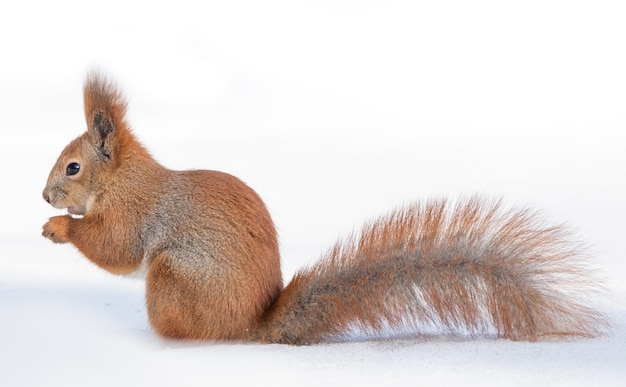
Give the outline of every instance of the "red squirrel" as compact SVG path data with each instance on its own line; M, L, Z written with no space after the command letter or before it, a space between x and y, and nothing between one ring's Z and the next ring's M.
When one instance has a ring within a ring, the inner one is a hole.
M117 275L145 271L147 314L154 331L165 338L307 344L345 340L350 332L360 329L375 336L386 330L401 332L403 337L422 335L421 325L433 323L445 330L460 331L475 335L491 330L500 338L535 341L544 337L575 336L595 337L601 333L605 317L590 305L587 296L597 285L576 243L564 228L543 226L539 215L526 209L503 209L501 202L474 197L451 204L442 199L404 206L371 222L350 239L337 242L317 264L299 271L283 290L277 234L272 220L260 196L235 176L212 170L174 171L159 164L137 140L125 118L127 103L116 85L100 73L91 72L84 85L84 111L88 130L65 147L51 171L42 197L55 208L67 210L69 214L50 218L43 228L43 236L56 243L71 243L94 264Z

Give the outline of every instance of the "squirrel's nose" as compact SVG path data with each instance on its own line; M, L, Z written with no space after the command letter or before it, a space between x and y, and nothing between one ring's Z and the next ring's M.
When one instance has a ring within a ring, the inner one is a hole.
M47 192L46 191L45 189L42 194L43 198L46 202L50 203L50 198Z

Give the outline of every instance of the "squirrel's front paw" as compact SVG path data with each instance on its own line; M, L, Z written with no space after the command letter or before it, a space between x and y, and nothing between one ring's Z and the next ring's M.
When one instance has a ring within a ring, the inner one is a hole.
M55 243L65 243L69 242L68 237L69 222L72 220L70 216L67 215L63 216L57 216L50 218L48 222L43 226L43 230L42 235L46 238L50 240Z

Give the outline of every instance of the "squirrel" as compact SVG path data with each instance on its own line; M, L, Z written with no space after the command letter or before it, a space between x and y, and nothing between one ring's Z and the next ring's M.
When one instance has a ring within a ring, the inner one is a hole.
M591 305L588 295L599 288L584 254L564 226L545 226L541 214L525 208L504 209L501 201L472 196L450 204L450 200L436 199L405 205L367 224L350 238L337 242L319 262L298 272L284 289L276 230L264 202L254 190L232 175L212 170L173 171L159 164L136 138L126 120L127 101L115 83L102 74L94 70L87 75L83 91L87 131L66 146L50 172L42 197L56 209L66 209L69 214L51 217L43 227L43 236L56 243L71 243L94 264L114 274L145 273L147 314L152 328L161 337L176 339L278 343L301 345L349 340L350 333L359 330L374 338L389 330L403 337L424 335L421 325L435 324L444 330L461 331L473 336L487 334L513 340L535 341L546 337L599 336L607 322L604 315Z

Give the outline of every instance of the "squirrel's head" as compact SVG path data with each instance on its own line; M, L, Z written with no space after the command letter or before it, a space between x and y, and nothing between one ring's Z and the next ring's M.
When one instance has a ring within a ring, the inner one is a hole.
M84 88L84 108L88 130L65 147L50 173L43 194L44 199L54 207L60 209L66 208L70 214L85 215L92 211L97 204L99 195L106 190L113 173L117 170L124 157L123 152L126 142L134 140L124 120L126 102L114 85L95 72L88 76Z

